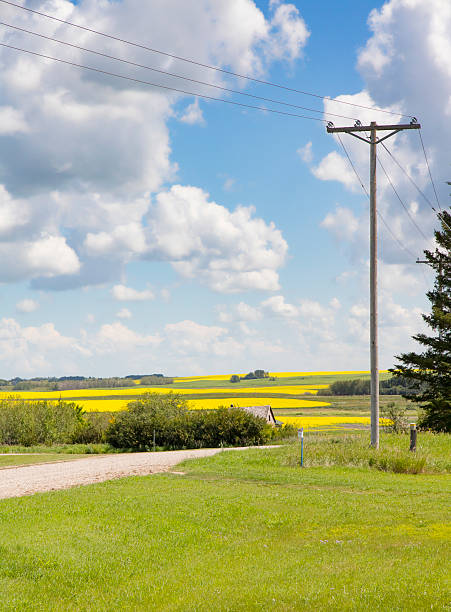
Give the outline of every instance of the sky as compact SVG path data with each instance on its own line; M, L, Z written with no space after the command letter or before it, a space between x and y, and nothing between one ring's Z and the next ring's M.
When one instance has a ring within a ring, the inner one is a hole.
M16 0L17 4L145 46L227 71L317 95L305 95L212 70L79 29L0 2L1 22L79 46L81 50L1 25L1 43L109 72L184 90L179 93L65 64L0 46L0 378L67 375L108 376L160 372L171 376L242 372L258 368L272 371L369 370L369 227L367 198L337 138L325 132L325 119L337 126L353 125L355 120L400 123L417 116L441 207L449 206L451 127L451 5L448 0L351 0L310 2L298 0L80 0ZM392 367L396 354L417 348L411 336L425 329L421 314L430 308L425 293L434 283L430 269L414 261L434 245L437 206L417 131L405 131L386 143L394 158L379 146L378 156L399 197L378 165L378 205L381 216L379 242L380 368ZM368 187L369 146L345 134L341 138L364 185ZM314 117L318 120L282 115L205 99L201 95ZM202 85L96 55L87 49L210 84ZM421 195L393 159L397 160L427 197ZM249 95L270 98L282 104L263 102ZM362 109L339 101L379 109ZM232 94L210 85L237 90Z

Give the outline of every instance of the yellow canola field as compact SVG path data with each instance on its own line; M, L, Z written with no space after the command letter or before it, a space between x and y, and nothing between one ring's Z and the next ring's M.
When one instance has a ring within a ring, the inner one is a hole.
M127 405L131 400L117 399L119 400L104 400L101 399L97 400L82 400L76 403L83 406L84 410L88 412L114 412L121 411L126 409Z
M296 427L302 427L306 429L331 426L331 425L350 424L357 424L370 425L370 417L331 416L309 416L303 417L277 416L276 418L286 424L292 425ZM383 425L388 423L388 419L380 419L380 424Z
M305 400L288 399L278 398L244 398L224 397L226 398L188 400L188 405L190 409L215 409L222 405L228 406L232 405L237 406L270 405L273 408L309 408L330 406L330 404L323 402L316 402ZM81 400L76 402L89 412L104 412L109 411L113 412L125 410L128 402L133 400L122 399L94 399L90 400Z
M42 392L24 391L20 391L9 393L0 393L0 399L13 395L18 396L24 399L52 399L56 400L60 399L86 397L99 398L108 396L136 395L140 395L144 393L168 393L173 392L185 395L194 394L199 395L208 394L212 394L257 393L292 394L296 395L308 392L312 394L316 394L318 389L327 387L329 385L319 385L311 386L298 385L284 386L270 386L231 388L208 388L198 389L184 388L174 389L163 386L131 388L91 389L83 389L60 391L46 391Z
M269 376L274 376L280 378L288 377L311 376L334 375L343 375L370 374L370 371L318 371L316 372L271 372ZM379 373L387 373L389 370L380 370Z
M188 400L188 404L191 409L215 409L221 405L229 406L232 404L235 406L245 406L270 405L273 409L286 408L312 408L330 406L330 403L304 400L276 398L263 397L253 398L242 398L227 397L216 399L198 399Z
M281 378L288 377L311 376L334 375L341 375L370 374L370 371L319 371L309 372L303 371L305 372L270 372L269 375ZM177 382L186 382L204 380L229 380L231 375L232 374L226 374L222 375L210 375L202 376L180 377L173 379ZM381 373L387 373L389 370L380 370ZM240 374L240 376L245 376L245 374Z

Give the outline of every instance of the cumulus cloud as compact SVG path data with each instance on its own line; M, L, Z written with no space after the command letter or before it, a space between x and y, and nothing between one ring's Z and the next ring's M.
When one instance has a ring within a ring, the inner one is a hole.
M334 151L326 155L317 166L312 168L312 171L315 177L321 180L333 180L341 182L347 187L354 189L359 187L357 179L346 158Z
M60 275L73 275L80 271L81 264L75 251L67 243L65 238L61 236L44 236L33 241L0 242L0 280L5 282L37 277L52 277Z
M157 347L163 340L157 335L142 335L130 329L120 322L113 322L115 323L102 325L99 331L90 344L99 353L113 353L120 349L131 350L140 347Z
M10 106L0 107L0 135L13 134L24 132L27 132L29 128L23 115L20 111Z
M83 351L75 338L64 336L56 329L53 323L46 323L39 326L22 327L14 318L2 318L0 322L0 360L3 370L8 372L10 376L27 374L43 373L55 365L58 359L64 362L66 353L76 353L80 355Z
M167 192L160 193L149 219L149 243L151 247L149 256L168 261L181 276L188 278L196 278L216 291L228 293L246 290L277 290L279 286L278 269L285 261L287 245L280 232L274 225L254 216L254 209L250 207L238 207L232 212L210 200L208 194L199 188L176 185Z
M416 116L422 125L424 139L439 196L443 204L448 196L444 182L450 177L446 156L439 155L451 138L451 124L449 120L451 93L451 80L449 31L451 27L451 8L448 0L435 0L425 3L420 0L387 0L380 9L372 10L368 22L372 34L358 54L358 68L365 84L364 90L356 94L343 94L335 99ZM415 189L409 179L380 145L378 151L379 158L417 225L421 228L426 238L420 234L402 208L382 169L378 166L378 189L380 213L389 223L392 232L407 249L417 255L424 249L433 246L433 228L437 220L429 205ZM385 142L396 158L432 202L434 197L417 133L407 131ZM352 183L351 168L340 173L339 168L345 160L333 150L314 169L315 175L320 179L339 181L348 189L359 189ZM413 256L402 250L381 221L380 226L382 259L389 263L404 263ZM343 135L358 172L366 184L368 172L368 145ZM408 122L410 118L357 108L352 112L363 122L393 123ZM325 102L325 111L336 111L339 107L333 99ZM356 253L360 250L365 239L362 225L361 241L354 239Z
M349 241L353 240L359 228L359 219L354 214L352 210L343 207L337 206L335 211L332 213L328 213L321 223L321 226L330 231L339 241L344 239Z
M302 147L300 147L297 151L298 154L303 161L307 163L311 163L313 160L312 143L310 140L307 144Z
M131 319L132 317L132 313L127 308L123 308L116 313L116 317L123 319Z
M190 320L185 320L177 323L165 325L165 330L168 340L177 352L189 354L193 353L208 353L217 356L226 356L231 355L239 351L242 346L238 341L228 335L227 329L219 326L209 326L200 324Z
M299 315L299 309L295 305L285 302L285 298L281 295L276 295L278 296L273 296L262 302L262 307L267 310L276 315L289 318L296 317Z
M205 122L203 115L202 109L200 108L198 98L193 103L187 106L183 113L180 117L180 121L187 124L192 125L197 124L202 126Z
M0 190L0 280L6 282L33 278L33 286L49 289L66 289L120 279L125 264L138 258L152 260L146 228L151 216L151 196L176 179L177 163L172 159L168 121L177 116L189 124L203 120L197 99L85 71L2 48L0 54L3 69L0 76L0 159L3 186ZM67 0L36 0L32 7L73 22L93 25L101 31L120 32L122 37L143 42L150 40L156 48L169 49L175 54L192 57L202 63L218 65L246 75L262 76L274 60L292 60L300 56L309 36L305 24L295 6L284 2L274 5L267 18L252 0L212 0L188 4L183 0L172 1L170 22L167 18L167 3L163 0L144 4L138 0L75 2ZM185 278L200 273L200 280L216 288L224 281L225 290L253 287L274 288L278 282L273 262L259 272L249 258L227 274L215 270L230 261L223 251L209 266L205 235L200 237L202 255L192 248L192 255L174 263ZM4 29L0 35L1 42L111 71L111 62L78 49L56 48L53 42L28 36L17 31ZM13 23L58 38L65 38L65 27L55 21L38 19L35 15L5 7L6 14ZM104 39L102 51L148 65L148 53ZM93 34L73 29L70 41L88 48L96 48L98 40ZM234 84L232 78L218 72L208 77L216 85ZM203 71L196 65L186 65L183 72L187 77L202 79ZM171 59L154 56L153 67L174 70ZM174 79L159 74L158 83L173 86ZM142 72L129 66L126 74L143 78ZM211 88L199 85L195 91L211 94ZM159 245L164 260L169 262L168 252ZM257 247L257 256L268 251Z
M113 286L111 292L114 298L118 301L144 301L153 300L155 297L154 293L149 289L143 290L137 290L127 286L120 284Z
M16 310L21 313L29 313L33 312L39 308L39 303L32 299L27 299L29 298L19 301L16 305Z
M284 59L293 60L299 57L310 35L307 27L298 10L294 4L280 3L270 3L274 11L270 24L272 39L269 45L270 53L279 59Z

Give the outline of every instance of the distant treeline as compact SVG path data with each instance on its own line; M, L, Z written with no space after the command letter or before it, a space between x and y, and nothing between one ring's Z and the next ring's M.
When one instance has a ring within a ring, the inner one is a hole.
M4 380L0 379L0 386L5 387L9 390L16 391L36 390L41 391L56 391L99 388L109 388L128 387L133 385L133 380L139 380L140 384L148 386L172 384L174 378L166 377L162 374L152 374L150 375L131 375L124 377L115 377L103 378L76 376L66 376L58 378L54 377L23 379L18 377L8 380Z
M338 396L357 395L370 395L370 379L355 379L351 380L337 381L333 383L328 387L324 389L318 390L318 395L334 395ZM379 391L381 395L405 395L403 396L415 395L418 391L417 387L413 386L411 381L404 377L394 377L379 382Z
M251 380L269 378L269 373L261 369L257 369L257 370L249 372L247 375L241 376L235 374L230 377L229 382L235 383L241 380Z

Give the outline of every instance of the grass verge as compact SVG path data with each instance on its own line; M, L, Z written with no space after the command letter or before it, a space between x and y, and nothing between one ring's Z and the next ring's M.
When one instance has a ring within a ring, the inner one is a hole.
M0 469L4 468L29 465L34 464L53 462L74 460L80 458L86 457L86 455L68 454L45 454L42 453L38 454L12 455L0 456Z
M167 474L131 478L0 502L0 586L2 610L194 610L198 611L223 610L445 610L450 600L449 570L450 536L449 521L450 477L446 474L393 474L365 467L319 466L302 469L289 463L296 446L222 453L211 458L187 462L175 468L186 476ZM449 442L439 440L434 455L438 461L449 449ZM398 435L382 442L395 448L405 441Z

